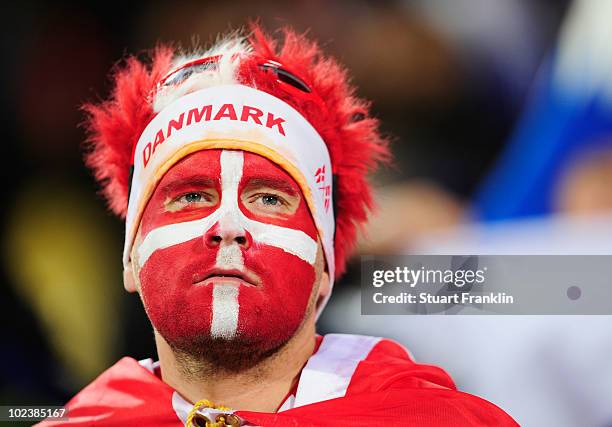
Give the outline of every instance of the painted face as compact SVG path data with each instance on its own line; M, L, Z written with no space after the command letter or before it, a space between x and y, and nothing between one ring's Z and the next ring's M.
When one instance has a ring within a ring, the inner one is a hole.
M285 171L267 159L252 153L229 150L206 150L197 152L176 163L162 178L144 211L133 257L136 261L141 293L147 313L154 327L170 344L182 349L200 349L212 342L236 341L252 350L267 351L287 342L301 324L313 295L316 276L314 267L318 249L316 228L306 203L297 184Z

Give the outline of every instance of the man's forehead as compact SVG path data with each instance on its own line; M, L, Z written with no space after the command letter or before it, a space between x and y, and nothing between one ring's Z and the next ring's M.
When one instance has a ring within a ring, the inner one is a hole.
M234 150L243 154L242 171L223 171L221 161L222 149L212 149L210 150L202 150L189 155L179 161L171 167L161 180L160 184L170 184L176 181L186 183L193 179L194 183L210 181L219 181L222 173L239 173L236 177L241 176L243 181L256 185L276 187L291 192L300 192L299 186L289 174L275 163L264 157L254 153L238 150Z

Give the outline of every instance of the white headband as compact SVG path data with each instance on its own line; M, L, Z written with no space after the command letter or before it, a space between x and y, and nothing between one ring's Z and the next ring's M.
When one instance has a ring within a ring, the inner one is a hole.
M334 218L332 194L332 171L329 153L323 140L309 122L295 109L283 101L271 95L253 88L237 84L211 87L190 93L174 101L161 111L147 126L136 145L134 153L134 166L126 222L126 236L123 258L124 268L129 265L130 253L143 211L156 186L165 173L178 161L189 154L204 149L238 149L262 155L277 164L289 173L300 187L316 224L326 258L331 282L334 277Z

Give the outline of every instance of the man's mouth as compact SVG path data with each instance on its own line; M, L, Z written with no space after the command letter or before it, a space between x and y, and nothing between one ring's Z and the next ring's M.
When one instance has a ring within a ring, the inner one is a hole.
M204 273L197 273L193 275L193 284L196 285L219 284L224 284L222 283L249 286L259 286L260 280L255 274L248 271L230 270L226 270L216 268Z

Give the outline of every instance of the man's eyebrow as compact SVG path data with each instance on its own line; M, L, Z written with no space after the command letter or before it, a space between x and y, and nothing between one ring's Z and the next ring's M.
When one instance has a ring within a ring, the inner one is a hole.
M283 191L291 195L297 195L298 193L295 186L285 180L269 177L265 177L261 178L250 178L244 187L267 187Z
M201 188L204 187L208 188L215 187L219 180L206 176L201 176L190 176L177 179L164 184L161 189L165 193L173 192L181 189L187 187L197 187Z

